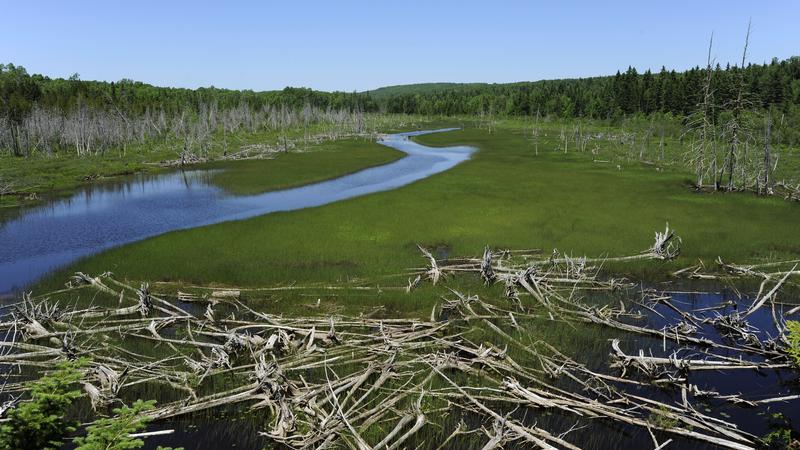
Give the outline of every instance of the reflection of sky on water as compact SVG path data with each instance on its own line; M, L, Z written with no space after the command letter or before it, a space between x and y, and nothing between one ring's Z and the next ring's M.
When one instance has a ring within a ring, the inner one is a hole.
M249 196L233 196L208 183L212 172L194 170L154 176L142 175L121 183L93 185L65 200L60 200L31 210L0 226L0 293L29 284L47 272L87 255L115 246L136 241L166 232L233 220L238 220L278 211L285 211L317 206L362 195L396 188L446 170L467 159L473 150L469 147L429 148L408 140L407 136L425 132L391 135L380 143L407 153L406 157L382 166L370 168L335 179L296 188Z

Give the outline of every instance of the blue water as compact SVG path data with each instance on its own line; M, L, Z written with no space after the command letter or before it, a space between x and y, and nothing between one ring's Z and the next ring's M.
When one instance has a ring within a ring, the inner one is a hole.
M232 196L210 183L212 170L192 170L154 176L139 175L121 183L94 185L68 199L57 201L28 211L16 218L0 225L0 294L22 288L35 281L48 272L88 255L116 246L140 240L170 231L247 218L279 211L288 211L317 206L363 195L397 188L446 170L468 159L475 148L461 146L442 148L427 147L409 140L410 136L450 130L451 129L394 134L384 137L380 143L408 154L401 159L385 165L366 169L331 180L295 188L248 196Z

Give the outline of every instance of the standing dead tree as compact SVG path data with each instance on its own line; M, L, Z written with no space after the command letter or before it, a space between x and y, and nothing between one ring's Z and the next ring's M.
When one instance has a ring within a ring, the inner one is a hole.
M645 135L641 143L639 154L639 160L644 160L646 151L650 146L650 141L654 133L655 128L654 124L654 120L655 119L651 118L647 130L645 131ZM663 135L662 138L663 141Z
M290 150L290 134L301 133L307 144L319 138L311 134L315 129L324 130L330 139L347 136L372 134L381 122L402 122L404 118L377 118L364 113L359 107L324 110L308 104L297 110L283 105L268 105L258 108L243 102L235 106L221 107L215 103L204 103L185 107L171 114L163 109L152 110L136 113L124 110L112 100L107 106L91 106L82 101L70 110L35 105L18 123L0 116L0 151L19 156L30 156L38 153L50 156L67 153L79 156L101 155L115 148L124 155L129 145L158 140L159 144L174 144L177 156L185 162L208 160L213 149L219 145L222 156L238 151L230 148L229 139L233 133L244 131L251 133L262 131L277 132L285 151Z
M765 117L764 122L763 156L763 162L761 170L761 181L758 188L759 195L768 195L772 194L772 189L770 185L771 157L771 143L772 125L773 127L771 112L768 111Z
M6 181L2 178L0 178L0 197L9 194L13 192L13 183Z
M540 112L537 108L537 111L532 124L531 123L530 135L533 142L535 155L538 156L540 152L538 151L540 135L541 135L541 130L539 126L540 120Z
M743 167L746 163L746 145L743 150L743 140L749 139L747 127L745 127L743 114L750 104L747 98L746 84L744 76L744 72L747 56L751 27L751 23L748 23L747 31L742 56L741 65L739 69L736 90L736 96L730 105L731 117L725 126L724 134L727 136L727 141L728 151L723 168L720 172L717 183L721 185L721 179L727 167L728 177L726 190L731 191L735 190L735 182L734 178L736 171L736 166L738 161ZM746 188L746 178L741 180L742 188Z
M703 188L706 175L710 172L715 178L716 174L716 136L713 105L714 101L712 60L711 53L713 45L713 32L709 41L707 61L702 91L702 99L698 106L698 110L693 114L693 118L690 123L690 127L695 133L695 139L690 149L689 159L692 166L694 166L696 177L696 186L699 190ZM714 180L716 190L716 178Z
M714 190L718 190L717 173L717 146L714 103L713 74L711 53L713 46L713 32L708 45L707 61L701 93L701 98L695 110L689 117L687 129L681 136L681 141L688 132L693 135L686 157L686 162L694 170L696 179L695 188L699 190L704 188L707 175L711 176Z

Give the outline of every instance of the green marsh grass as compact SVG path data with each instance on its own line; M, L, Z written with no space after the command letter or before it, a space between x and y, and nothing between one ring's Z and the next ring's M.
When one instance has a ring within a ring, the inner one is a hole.
M78 157L74 152L64 151L52 154L35 153L26 158L0 154L0 182L11 184L14 194L0 195L0 207L12 215L17 207L34 205L44 200L71 195L77 189L89 183L112 182L119 177L136 173L158 173L174 169L160 166L162 162L179 158L185 142L173 136L152 139L144 143L134 143L99 154L94 154ZM287 170L280 182L273 185L260 179L250 178L255 184L245 188L245 182L227 180L223 176L220 182L236 191L237 186L247 191L276 188L313 182L354 171L362 167L388 162L392 151L381 146L385 154L377 152L366 154L355 144L343 148L345 142L358 142L353 139L323 140L321 144L315 142L315 137L330 133L330 125L312 124L305 128L297 127L281 130L262 130L254 132L244 130L223 134L220 130L211 135L206 155L211 161L218 160L227 153L239 152L244 146L267 145L281 150L284 141L292 143L288 152L275 154L275 160L291 160L291 164L282 162L273 165ZM366 129L402 131L437 125L440 119L400 115L366 115ZM323 156L310 168L303 157L286 156L331 150L338 154L338 158ZM258 161L241 165L243 175L262 165ZM213 162L209 164L225 167L238 164Z
M611 271L641 278L660 279L671 269L694 264L699 257L709 262L720 256L729 261L746 262L792 257L800 253L797 225L800 221L799 206L776 198L760 198L750 194L695 193L689 186L691 174L682 170L639 164L620 166L593 162L590 155L557 151L558 137L551 133L537 156L521 129L511 126L488 131L475 128L422 136L417 141L430 146L471 145L479 149L472 159L448 171L392 191L373 194L315 208L275 214L172 233L114 249L79 262L53 276L58 281L76 270L97 274L109 270L126 279L244 287L260 287L294 283L303 284L359 283L366 279L373 287L406 285L406 269L426 265L415 245L439 247L452 256L477 255L486 244L494 248L540 248L546 256L555 248L565 254L597 256L634 254L651 246L654 232L668 224L683 238L683 254L673 263L638 263L605 267ZM328 297L337 304L364 307L382 306L406 313L427 313L436 296L424 288L407 297L388 290L352 298L342 295ZM275 305L284 308L300 307L317 299L291 294L273 294ZM256 177L240 183L255 185Z
M203 165L198 168L223 169L212 176L211 182L232 194L249 195L269 191L289 188L339 177L366 168L389 163L402 157L403 153L367 140L351 138L333 141L328 141L312 146L310 151L294 152L275 155L274 159L232 161Z

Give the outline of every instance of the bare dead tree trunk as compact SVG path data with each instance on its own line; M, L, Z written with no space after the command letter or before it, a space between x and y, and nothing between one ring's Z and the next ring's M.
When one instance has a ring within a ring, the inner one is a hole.
M228 154L228 150L227 133L226 128L223 124L223 156L227 156Z
M21 156L20 146L19 141L19 133L18 126L12 122L10 129L11 129L11 139L13 148L13 152L14 156Z
M706 74L703 89L703 101L701 107L701 115L699 147L695 156L695 162L697 178L697 187L702 188L705 174L708 169L707 165L709 141L709 137L713 132L712 112L713 93L711 85L712 79L712 65L711 52L713 44L713 32L709 41L707 61Z
M747 170L748 170L747 166L749 165L748 160L748 143L744 142L742 149L742 155L739 166L741 180L743 189L747 190L748 186L747 179Z
M712 170L714 185L714 190L717 191L719 190L721 183L722 172L718 168L718 141L716 135L715 135L712 142Z
M741 118L744 107L744 91L745 87L744 72L751 28L751 23L749 22L743 51L737 89L737 97L733 106L733 117L731 122L730 131L731 138L729 146L729 152L727 160L728 164L728 183L727 190L731 191L735 188L734 181L734 175L737 156L740 144L740 134L742 126Z
M539 133L539 129L538 129L540 117L540 112L538 108L537 107L537 111L535 121L535 125L536 129L531 131L534 133L535 137L535 155L538 156L538 149Z
M644 138L642 141L640 148L639 159L643 160L647 149L650 145L650 140L653 134L654 128L653 118L651 118L649 125Z
M769 186L770 181L769 177L770 167L770 146L772 122L771 113L768 112L765 119L764 153L762 178L761 194L765 195L769 194L771 190Z
M188 152L188 138L184 138L183 150L181 154L180 165L182 168L184 165L186 160L186 156Z

